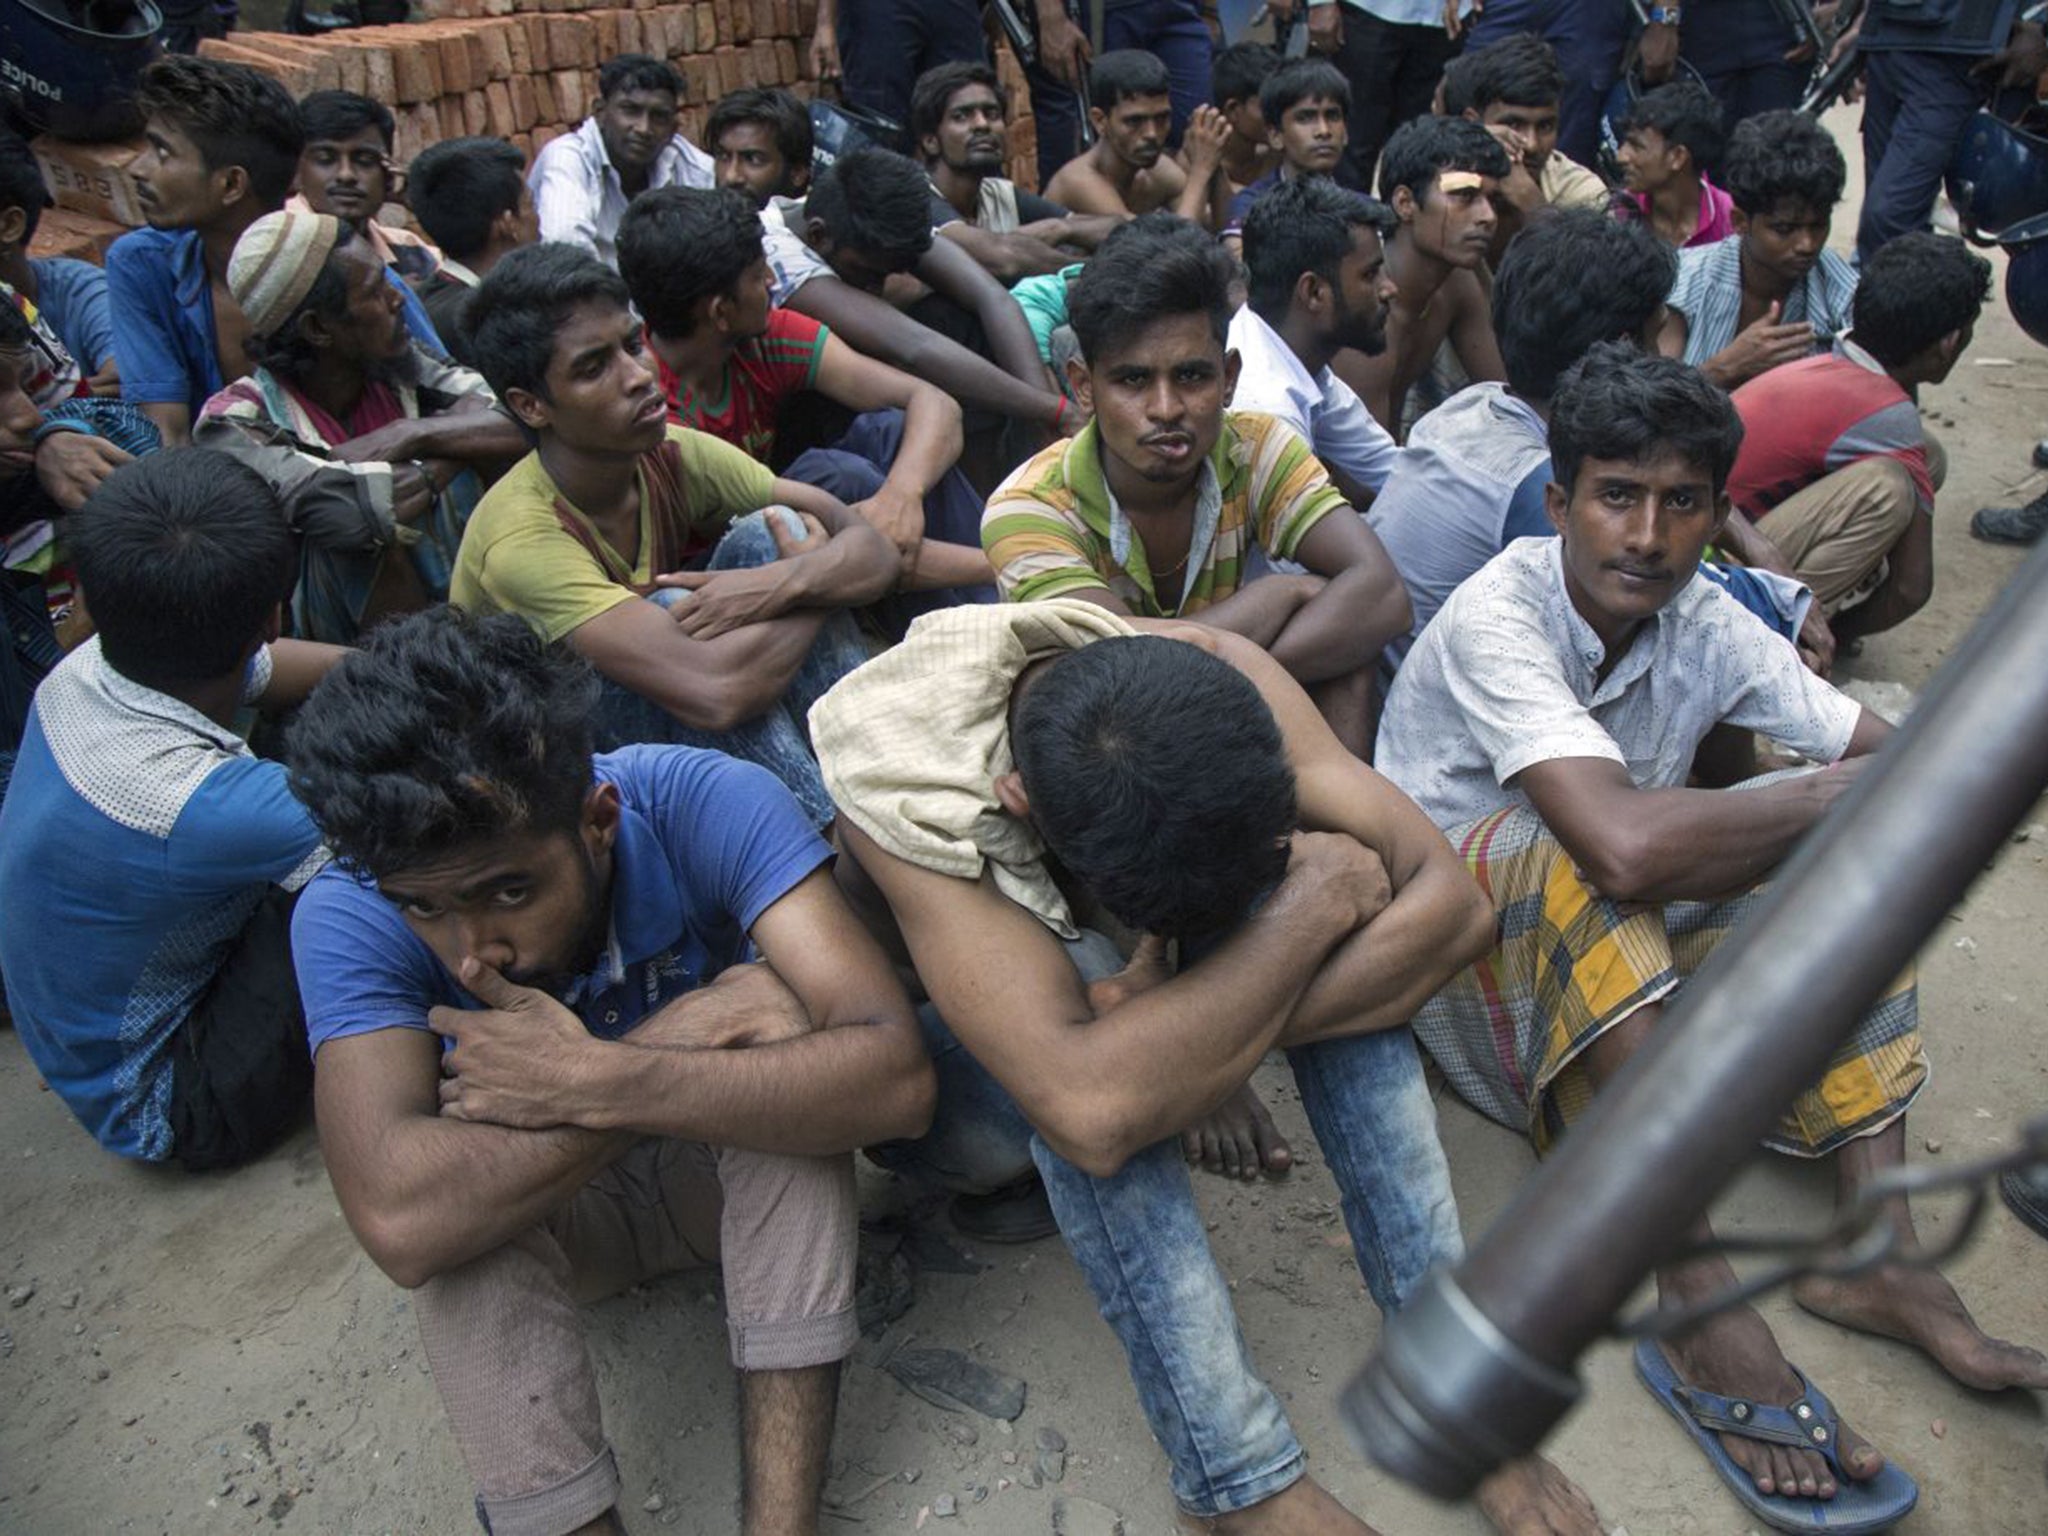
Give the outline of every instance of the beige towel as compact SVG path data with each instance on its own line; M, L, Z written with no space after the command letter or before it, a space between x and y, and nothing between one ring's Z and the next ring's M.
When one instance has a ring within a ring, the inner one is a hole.
M1043 865L1044 845L1031 826L1010 816L995 798L994 779L1014 769L1006 718L1014 681L1031 662L1106 638L1136 634L1129 621L1082 599L1054 599L1036 603L961 606L926 615L912 625L904 641L847 676L814 706L808 719L826 786L842 813L885 850L920 868L974 881L988 865L998 888L1067 940L1079 937L1067 904Z

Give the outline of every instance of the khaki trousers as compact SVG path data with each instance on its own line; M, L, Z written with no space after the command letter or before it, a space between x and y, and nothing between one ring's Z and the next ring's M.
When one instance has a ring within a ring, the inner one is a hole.
M596 1385L578 1311L579 1303L614 1293L649 1277L716 1263L723 1268L732 1363L741 1371L797 1369L844 1359L858 1338L854 1303L857 1221L853 1159L780 1156L649 1137L583 1187L561 1213L412 1292L425 1352L493 1536L561 1536L612 1508L620 1494L619 1473L603 1432Z
M1803 488L1756 521L1756 527L1779 548L1829 616L1869 595L1883 578L1887 553L1899 542L1919 507L1912 476L1897 460L1875 456L1847 466Z

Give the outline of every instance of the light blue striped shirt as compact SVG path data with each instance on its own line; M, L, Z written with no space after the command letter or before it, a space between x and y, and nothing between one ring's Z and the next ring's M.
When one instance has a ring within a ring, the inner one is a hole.
M1731 235L1717 243L1679 251L1679 273L1666 300L1670 308L1685 314L1688 330L1683 362L1696 367L1726 348L1736 336L1742 300L1741 235ZM1840 254L1824 250L1812 270L1783 300L1782 323L1808 321L1814 329L1817 346L1827 347L1851 325L1853 299L1858 280L1856 271Z

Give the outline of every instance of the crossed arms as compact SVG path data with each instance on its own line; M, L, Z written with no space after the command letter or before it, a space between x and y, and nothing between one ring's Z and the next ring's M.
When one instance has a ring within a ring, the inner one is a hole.
M907 999L882 954L820 868L763 912L750 933L768 966L744 968L666 1005L622 1041L601 1041L548 995L512 985L485 967L461 978L487 1010L434 1009L430 1021L456 1042L444 1062L440 1038L429 1030L397 1028L329 1040L316 1056L315 1102L323 1151L344 1215L372 1258L397 1284L411 1288L493 1249L555 1211L638 1136L652 1134L778 1153L826 1156L870 1141L918 1135L931 1118L934 1085Z

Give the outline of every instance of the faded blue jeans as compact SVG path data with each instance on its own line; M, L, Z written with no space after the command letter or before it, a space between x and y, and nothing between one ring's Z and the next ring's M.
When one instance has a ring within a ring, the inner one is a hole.
M597 720L600 749L647 742L711 748L767 768L794 794L815 825L825 827L836 813L808 739L806 721L811 705L843 677L868 659L868 651L848 613L841 611L828 617L786 691L766 713L722 733L687 726L658 704L607 679L603 685ZM770 515L783 519L786 531L801 533L801 524L788 508L777 506L735 520L714 549L705 568L712 570L748 568L772 563L780 553L765 520ZM689 601L687 589L660 589L649 598L667 609Z
M1214 1260L1177 1137L1144 1150L1110 1178L1089 1176L1051 1151L1015 1103L926 1003L918 1015L938 1076L937 1117L925 1137L874 1149L884 1165L955 1190L984 1193L1039 1171L1063 1236L1127 1357L1142 1409L1170 1461L1173 1494L1188 1513L1212 1519L1276 1496L1305 1474L1304 1455L1275 1394L1256 1373L1234 1312L1228 1285ZM1371 1295L1384 1313L1397 1310L1432 1266L1456 1262L1463 1249L1448 1172L1416 1044L1405 1027L1288 1051L1312 1130L1337 1183L1354 1253ZM1107 938L1089 932L1067 949L1085 980L1112 974L1124 964Z

